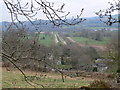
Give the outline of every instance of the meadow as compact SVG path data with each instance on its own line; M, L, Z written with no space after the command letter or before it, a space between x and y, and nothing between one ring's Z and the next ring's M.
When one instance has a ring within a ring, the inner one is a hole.
M83 37L70 37L77 42L81 43L79 44L83 44L96 45L104 45L108 44L110 40L109 39L108 37L105 37L100 41L95 40Z
M54 44L54 36L50 34L49 35L47 34L39 34L39 42L44 45L49 46L53 44Z
M48 73L38 72L35 78L35 74L36 72L31 71L27 71L25 72L28 78L28 79L33 80L31 81L37 83L40 85L33 84L37 87L35 88L42 88L41 85L42 85L46 88L78 88L82 86L87 86L93 81L92 79L79 77L73 78L67 77L65 78L65 82L62 82L61 75L59 73L51 72ZM25 81L23 76L18 70L6 71L5 67L3 70L2 68L2 88L34 88L34 87L30 85Z

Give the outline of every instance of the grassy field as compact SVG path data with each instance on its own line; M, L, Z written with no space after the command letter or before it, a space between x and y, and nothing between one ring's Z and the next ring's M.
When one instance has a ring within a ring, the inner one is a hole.
M53 35L40 34L39 35L39 40L41 44L48 46L52 45L54 43L54 39Z
M104 37L102 41L97 41L92 39L81 37L71 37L72 39L82 44L86 44L95 45L107 45L105 44L109 43L109 38L105 37L105 39Z
M105 44L109 43L109 38L105 37L104 37L102 41L99 41L87 38L83 37L71 37L72 39L82 44L86 44L95 45L107 45ZM55 38L54 35L50 34L45 34L41 33L43 34L39 34L39 42L44 45L49 46L54 44L55 42L54 43ZM58 45L62 45L63 44L59 38L58 39L58 35L57 37L59 42L58 41Z
M34 82L44 85L45 88L77 88L83 86L87 86L93 81L92 79L84 78L84 79L80 77L78 79L77 77L75 78L66 77L65 80L65 82L62 82L60 74L51 72L52 73L40 73L42 72L37 73L37 78L34 78L35 72L29 71L28 72L27 70L26 75L30 77L28 78ZM7 71L4 69L3 68L2 77L2 87L5 88L34 88L34 87L26 83L21 73L17 70L11 71ZM37 88L41 88L41 86L40 85L36 85ZM44 76L45 74L46 76L45 78ZM43 76L39 76L42 75L43 75Z

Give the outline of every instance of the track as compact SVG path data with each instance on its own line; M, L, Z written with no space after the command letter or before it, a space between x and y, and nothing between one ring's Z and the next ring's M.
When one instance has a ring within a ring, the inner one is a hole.
M59 42L56 34L54 34L55 38L55 43L57 44Z
M66 38L70 40L68 41L71 41L73 43L79 44L78 45L83 47L88 46L98 49L103 50L103 51L106 50L106 47L101 45L91 45L81 44L77 42L70 37L68 37Z
M58 33L54 33L55 39L55 43L58 44L60 42L62 42L63 45L67 45L66 41L61 37L60 36Z

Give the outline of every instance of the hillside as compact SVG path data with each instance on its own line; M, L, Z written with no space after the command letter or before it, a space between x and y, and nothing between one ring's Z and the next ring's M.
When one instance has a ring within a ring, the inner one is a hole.
M54 31L60 31L67 32L65 31L69 32L77 30L77 31L83 28L86 29L86 28L89 29L87 28L95 30L97 29L106 28L115 28L113 29L117 28L117 24L113 24L112 26L108 26L102 22L100 21L99 17L92 17L90 18L86 18L86 21L83 22L77 25L73 26L62 26L62 28L58 27L54 27L49 21L45 20L38 21L37 19L37 21L33 21L33 23L38 24L40 24L36 26L38 27L36 27L29 22L27 21L23 22L23 24L26 28L27 29L28 29L33 32L37 30L42 31L48 31L46 32L51 31L49 32ZM4 22L0 22L0 28L2 28L2 30L6 30L9 26L11 22L3 21ZM22 26L18 24L20 23L16 23L20 28ZM114 15L114 17L117 17L117 15ZM14 24L12 27L15 28Z

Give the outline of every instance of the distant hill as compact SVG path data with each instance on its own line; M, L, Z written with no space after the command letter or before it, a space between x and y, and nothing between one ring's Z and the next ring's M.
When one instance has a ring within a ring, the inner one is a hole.
M90 18L85 18L88 19L84 22L83 23L84 26L89 27L117 27L118 24L114 24L111 26L106 25L105 23L101 22L99 17L92 17ZM113 17L118 18L118 15L113 15Z
M112 26L109 26L102 22L101 22L99 17L93 17L89 18L86 18L86 21L83 22L77 25L73 26L63 26L62 28L58 27L54 27L48 20L34 21L32 22L39 25L36 26L36 27L30 23L31 22L25 21L24 24L25 28L31 30L29 31L33 31L33 32L37 30L42 31L40 30L45 31L65 31L69 32L70 31L79 30L84 28L85 30L85 28L89 29L93 29L108 28L117 28L118 27L117 24L113 24ZM12 22L8 22L5 21L1 22L0 23L0 29L5 30L3 31L7 30L7 29L11 23ZM19 23L16 23L20 28L21 26ZM117 15L112 16L117 18L119 16ZM15 28L14 24L12 27L13 28ZM45 24L46 23L48 24Z

